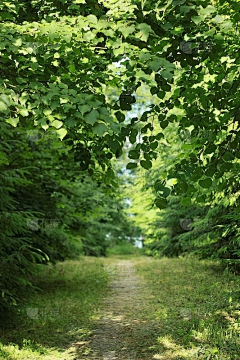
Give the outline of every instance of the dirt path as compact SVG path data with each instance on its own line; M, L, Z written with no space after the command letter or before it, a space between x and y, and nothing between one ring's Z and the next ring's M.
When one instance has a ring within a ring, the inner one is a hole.
M88 346L91 350L90 354L81 357L81 359L98 360L133 360L150 359L150 356L146 357L145 350L140 347L143 345L141 338L148 334L148 328L151 324L144 324L141 314L144 314L144 309L147 305L148 296L146 291L146 287L143 279L137 273L134 260L122 260L110 265L105 265L105 271L112 275L112 280L110 284L111 294L105 301L101 311L101 316L98 324L98 328L94 331L94 335Z

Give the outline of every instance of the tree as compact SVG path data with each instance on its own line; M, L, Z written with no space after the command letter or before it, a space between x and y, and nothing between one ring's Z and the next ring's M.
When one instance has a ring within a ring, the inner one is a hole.
M66 257L68 252L65 245L66 230L79 226L74 224L73 215L69 219L65 208L72 195L70 182L74 181L73 189L81 195L80 178L87 173L98 186L102 183L113 190L116 185L111 159L120 157L127 137L134 148L129 150L130 165L126 165L129 170L140 166L148 171L159 154L156 150L165 137L164 129L173 124L178 130L179 136L189 128L192 143L181 145L173 164L161 176L161 181L171 181L171 186L159 181L155 186L160 192L155 202L160 209L167 208L169 196L187 197L180 202L187 206L192 200L200 205L228 197L223 204L234 225L228 232L232 238L238 233L236 229L239 219L238 195L239 190L238 169L240 154L238 145L239 125L238 73L239 61L237 40L240 4L234 1L206 2L202 0L134 3L129 0L89 1L81 0L71 1L9 1L0 3L1 16L0 105L2 133L1 140L0 167L3 191L2 215L4 224L10 211L11 224L10 230L3 224L1 257L7 262L14 257L16 268L22 255L28 269L30 260L47 261ZM41 212L38 216L42 218L46 213L59 216L61 230L51 229L62 233L62 255L56 251L56 244L51 250L50 232L43 230L46 241L35 249L27 248L27 242L31 243L33 236L24 220L37 218L36 211ZM137 91L141 86L148 88L152 96L144 113L129 120L125 116L139 101ZM34 133L43 140L51 132L57 136L52 145L29 143L29 135ZM51 205L49 209L42 203L30 205L30 196L21 204L20 197L29 193L30 188L37 201L47 200ZM7 287L2 297L15 297ZM12 243L6 252L5 247L10 236ZM121 60L121 70L113 64ZM18 155L13 160L10 150ZM16 140L19 131L20 141ZM38 150L43 157L39 159Z

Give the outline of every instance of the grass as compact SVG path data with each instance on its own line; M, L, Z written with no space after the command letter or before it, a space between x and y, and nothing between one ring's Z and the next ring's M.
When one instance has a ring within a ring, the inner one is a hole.
M164 258L160 260L153 259L149 262L142 261L137 264L138 273L143 276L146 282L149 293L149 300L139 314L146 322L153 322L160 325L152 332L151 339L147 342L148 350L155 354L154 358L166 360L175 359L216 359L221 360L226 359L233 360L240 359L240 278L222 271L218 263L209 261L200 261L192 259L170 259Z
M74 359L78 353L82 343L86 343L90 339L97 317L98 308L102 298L107 295L108 287L108 276L104 270L104 260L95 258L86 257L76 261L67 261L62 263L58 263L55 267L50 266L40 268L38 275L33 284L44 290L30 297L27 305L19 309L19 316L16 328L9 330L1 331L0 354L0 359L17 360L43 360Z
M139 311L132 314L127 314L127 320L136 324L130 332L137 353L142 355L136 359L189 360L197 359L204 360L240 360L240 277L222 271L220 265L216 262L183 258L175 259L156 259L138 256L132 254L124 255L120 252L108 258L99 258L85 257L77 261L67 261L63 263L59 263L54 267L40 267L38 276L34 281L35 285L40 287L44 290L32 296L26 305L19 310L18 326L14 329L1 331L0 354L0 360L74 360L85 354L87 360L90 349L89 341L97 324L102 299L108 295L108 272L105 265L114 265L118 259L135 260L137 272L144 279L142 292L146 294L146 301L140 301Z

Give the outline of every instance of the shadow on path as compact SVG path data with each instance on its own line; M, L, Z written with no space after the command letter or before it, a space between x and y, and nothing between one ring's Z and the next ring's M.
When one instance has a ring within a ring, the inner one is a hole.
M144 286L144 281L140 276L136 274L135 263L133 260L122 260L113 265L109 265L105 266L105 271L112 276L112 280L110 284L111 292L110 296L105 300L98 324L98 328L94 331L94 335L88 346L91 350L89 354L84 356L79 355L76 359L103 360L132 360L151 359L149 352L149 346L154 343L154 337L152 336L157 324L146 323L140 315L143 310L143 308L147 306L149 297Z

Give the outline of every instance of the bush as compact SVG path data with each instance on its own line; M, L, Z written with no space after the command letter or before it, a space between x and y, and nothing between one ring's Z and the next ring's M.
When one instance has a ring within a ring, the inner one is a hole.
M116 245L112 248L108 248L107 251L107 255L133 255L139 253L139 249L133 246L132 244L128 243L124 243Z

